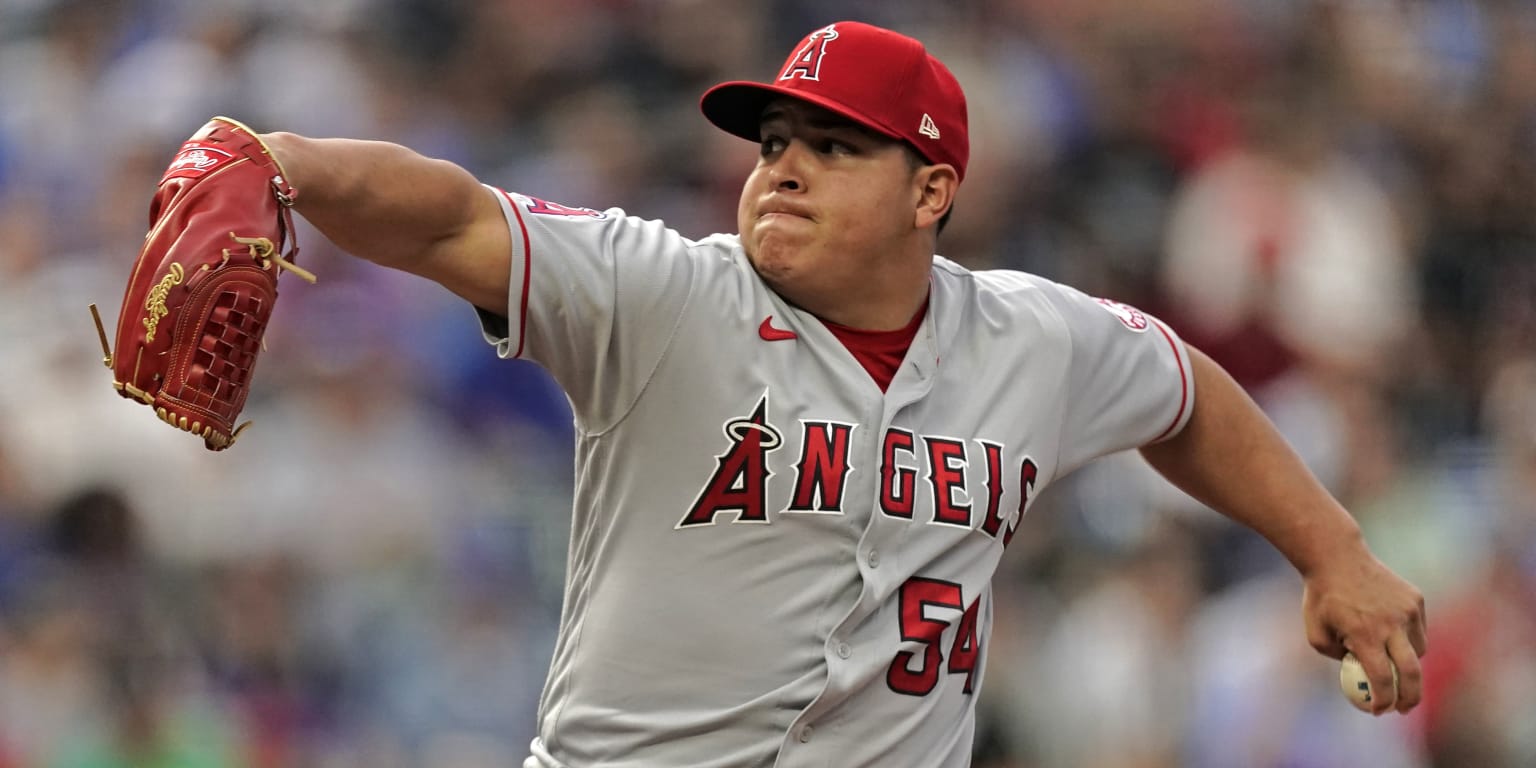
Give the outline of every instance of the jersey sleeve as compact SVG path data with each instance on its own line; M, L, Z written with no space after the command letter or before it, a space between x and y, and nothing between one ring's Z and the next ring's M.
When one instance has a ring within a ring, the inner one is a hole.
M1060 442L1060 475L1067 473L1099 456L1164 440L1178 433L1187 422L1194 405L1193 375L1187 349L1172 329L1156 318L1129 305L1107 299L1091 297L1071 287L1058 285L1052 301L1068 328L1071 352Z
M690 290L693 267L690 242L661 223L628 216L616 208L605 211L570 207L490 187L499 199L512 235L511 276L507 308L501 316L477 308L485 340L496 346L500 357L533 360L547 369L566 393L578 422L587 430L598 431L620 419L637 397L670 343Z

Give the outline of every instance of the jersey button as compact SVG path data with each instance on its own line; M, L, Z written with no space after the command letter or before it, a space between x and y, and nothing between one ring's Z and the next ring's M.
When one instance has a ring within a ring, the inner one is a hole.
M866 556L866 560L869 567L873 569L878 567L880 562L880 555L877 549L871 549Z
M851 656L852 650L851 646L846 642L839 642L836 647L836 653L840 658L847 659Z
M801 743L808 743L812 738L814 730L812 726L806 724L800 731L798 739Z

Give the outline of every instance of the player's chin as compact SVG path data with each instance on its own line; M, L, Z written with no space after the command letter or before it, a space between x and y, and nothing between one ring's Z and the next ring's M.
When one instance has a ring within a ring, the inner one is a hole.
M771 234L759 238L753 247L747 249L749 259L758 273L771 282L787 280L804 268L807 250L804 243L800 242L798 238L788 238Z

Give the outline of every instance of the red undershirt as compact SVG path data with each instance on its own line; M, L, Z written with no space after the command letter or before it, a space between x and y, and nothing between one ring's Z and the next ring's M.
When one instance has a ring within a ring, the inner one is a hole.
M824 325L844 344L884 392L900 366L925 316L928 305L926 301L904 328L888 331L876 331L856 329L823 320Z

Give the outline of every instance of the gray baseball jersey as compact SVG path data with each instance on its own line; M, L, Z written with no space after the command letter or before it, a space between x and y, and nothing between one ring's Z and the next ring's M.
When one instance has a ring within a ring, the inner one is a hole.
M570 398L576 422L575 496L562 619L529 768L697 766L968 766L993 614L989 581L1028 504L1051 482L1098 456L1172 436L1188 419L1194 396L1187 353L1168 327L1131 307L1094 298L1042 278L1013 271L972 271L935 256L927 314L885 393L821 321L780 298L756 275L734 234L694 240L618 210L575 209L498 190L513 238L511 291L504 318L481 312L483 331L502 356L538 361Z

